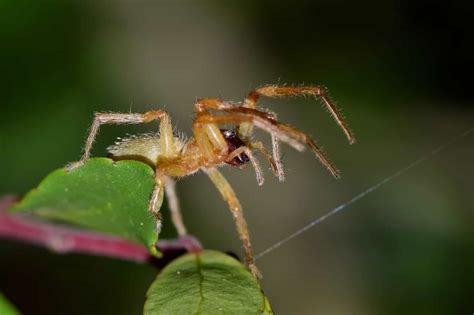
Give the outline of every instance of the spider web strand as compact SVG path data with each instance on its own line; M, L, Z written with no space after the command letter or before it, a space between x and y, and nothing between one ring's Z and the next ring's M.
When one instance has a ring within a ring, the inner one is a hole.
M257 260L273 251L317 225L336 214L355 202L384 185L425 161L431 158L462 138L466 136L474 131L474 127L472 127L456 136L447 142L439 146L391 175L357 195L351 199L312 221L295 232L282 239L256 255L253 260Z

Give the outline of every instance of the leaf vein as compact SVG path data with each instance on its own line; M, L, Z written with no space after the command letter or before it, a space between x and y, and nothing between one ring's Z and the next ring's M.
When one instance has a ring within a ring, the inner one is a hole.
M197 315L201 314L201 310L204 299L203 286L204 277L202 271L202 264L199 253L196 253L195 257L196 257L197 272L199 276L199 290L200 298L196 314Z

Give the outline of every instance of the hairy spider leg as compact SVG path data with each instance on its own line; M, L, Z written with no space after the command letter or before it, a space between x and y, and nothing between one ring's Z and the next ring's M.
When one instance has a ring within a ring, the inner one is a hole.
M164 184L165 186L164 179L164 174L159 170L155 168L155 184L149 201L148 210L151 213L155 216L157 221L156 225L156 229L160 234L162 226L162 220L160 210L158 206L159 201L162 200L163 192Z
M275 161L275 172L281 183L285 180L285 175L282 162L281 163L280 147L279 142L276 136L272 134L271 136L272 142L272 149L273 157Z
M350 144L355 143L355 138L352 132L341 113L337 108L333 100L329 97L328 92L326 87L318 85L287 86L285 85L264 85L250 92L247 96L244 102L244 107L256 109L258 99L262 96L274 98L289 96L310 95L320 98L327 109L341 128L346 136ZM252 123L243 122L239 127L239 134L245 139L250 137L253 127Z
M235 157L243 152L247 154L255 169L258 183L263 183L263 176L259 164L248 147L244 146L236 149L229 156L227 143L223 137L217 124L213 122L199 122L200 118L212 116L206 108L215 108L224 103L218 99L207 98L198 100L195 104L195 109L197 113L193 126L194 134L197 143L200 147L201 152L208 152L210 160L214 159L214 162L220 158L215 156L215 150L225 158ZM246 260L249 267L253 274L258 278L261 276L254 262L253 253L247 224L243 215L242 207L229 183L220 172L210 164L201 168L207 173L209 177L227 203L232 214L240 239L242 240L246 256ZM225 143L221 146L219 138ZM233 107L233 105L226 104L227 107Z
M276 176L277 175L278 177L278 171L277 162L274 160L272 155L264 145L261 141L255 140L250 143L250 147L253 148L258 149L265 157L270 163L272 169Z
M208 166L212 166L216 160L220 159L224 160L227 154L228 150L227 142L222 135L220 129L216 124L212 123L196 123L196 119L195 119L193 123L193 129L194 137L198 146L200 150L207 160ZM206 108L198 105L199 101L195 103L196 117L210 115Z
M164 179L165 187L165 191L169 206L171 214L171 218L174 225L177 231L179 236L183 236L187 235L187 230L184 224L179 204L179 200L176 193L176 185L175 180L168 176L165 176Z
M175 148L174 141L173 129L169 115L165 112L161 112L164 113L161 118L159 126L160 136L160 146L161 148L160 159L170 160L176 158L178 153ZM159 166L159 161L156 161L156 165Z
M264 85L248 93L243 106L249 108L256 109L258 100L262 96L274 98L279 97L305 95L312 95L321 99L330 113L342 129L351 144L355 143L355 139L352 132L345 121L343 116L329 96L325 87L316 85L300 86L270 85ZM277 168L277 174L280 181L284 181L284 173L282 164L280 159L280 155L278 139L272 134L273 155ZM251 136L253 128L253 122L243 122L238 126L239 134L242 139L249 139Z
M271 164L272 169L275 173L276 171L276 164L271 154L261 141L255 140L250 143L250 147L253 148L257 149L268 159Z
M304 150L304 146L299 142L301 141L306 143L311 149L320 161L330 172L335 178L340 178L339 172L332 162L329 160L321 149L309 135L291 126L264 117L265 114L257 110L248 108L239 107L232 109L233 114L223 115L203 115L196 118L195 123L229 123L252 122L257 127L273 135L279 140L288 144L300 151Z
M282 182L285 180L285 176L282 162L281 161L279 141L274 134L271 134L272 146L272 150L273 158L275 165L274 171L280 182ZM238 130L239 136L243 139L250 139L253 131L253 122L243 122L239 124ZM252 90L247 96L244 101L244 107L255 109L257 108L257 102L260 95L256 90ZM275 117L276 121L276 114Z
M147 123L159 119L168 118L168 114L166 112L159 110L151 111L143 113L125 113L103 112L96 112L94 115L94 119L89 132L84 148L84 153L79 161L71 163L67 166L67 169L72 169L82 165L90 158L90 152L101 125L106 124L138 124ZM165 134L169 137L168 133ZM168 121L170 119L164 119ZM172 139L172 132L171 137Z
M263 185L264 181L264 177L258 160L253 154L250 148L246 146L242 146L230 153L227 159L230 160L234 159L236 157L242 153L245 153L248 157L255 171L256 179L259 186Z
M241 106L230 103L217 98L199 98L194 106L197 112L201 115L210 115L206 108L208 108L220 111L224 111L231 112L237 108L242 107ZM259 149L262 153L269 161L275 174L279 177L282 170L281 163L278 154L275 158L271 158L266 149L262 143L258 141L251 142L245 139L244 141L250 149L255 148ZM250 153L249 157L255 170L257 179L259 185L263 184L263 175L261 176L262 182L258 181L260 170L254 166L259 165L257 159L253 157L253 153ZM261 113L274 119L275 119L276 115L272 113ZM239 154L243 152L240 150Z
M261 278L261 275L254 261L253 253L247 224L244 218L242 208L231 186L222 174L216 168L212 168L208 169L205 169L205 171L224 199L228 204L229 208L232 213L239 235L244 247L247 263L251 271L257 278Z
M219 99L208 98L199 100L195 105L196 109L201 110L202 114L197 116L195 120L195 124L208 122L221 123L231 122L236 123L243 123L248 122L260 128L271 134L274 144L274 154L275 150L279 151L278 140L285 142L301 152L304 148L298 140L306 143L312 150L320 161L322 162L335 178L340 178L339 171L325 155L322 150L309 135L291 126L276 121L274 114L243 106L237 106L227 102L223 102ZM233 113L233 115L210 115L204 107L208 107L226 112ZM279 158L279 154L275 154L278 158L275 162L278 164Z
M169 116L165 111L157 110L141 113L125 113L103 112L98 112L94 114L94 119L88 136L85 145L83 155L79 161L68 164L65 169L71 170L84 164L90 157L90 152L94 141L98 133L100 126L106 124L137 124L148 123L160 119L159 129L160 131L160 140L161 154L160 159L173 159L178 154L175 151L173 131ZM157 219L157 230L161 230L161 217L159 212L158 203L163 193L163 188L165 184L165 177L163 172L157 167L155 171L155 185L149 203L149 210ZM182 229L182 226L176 226L178 231Z

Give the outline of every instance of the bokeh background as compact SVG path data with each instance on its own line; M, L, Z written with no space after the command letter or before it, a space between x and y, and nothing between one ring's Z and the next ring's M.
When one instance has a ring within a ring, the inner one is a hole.
M250 89L265 83L310 83L327 85L359 139L356 145L350 146L327 112L313 99L264 100L262 104L279 113L281 119L313 134L342 171L341 180L334 180L309 152L301 154L288 147L283 148L288 181L280 184L268 170L265 186L257 187L251 168L242 171L228 168L224 170L244 206L257 253L321 215L473 126L474 116L472 85L473 61L473 5L463 1L440 2L386 1L183 1L6 1L0 3L0 75L1 97L0 132L0 194L24 194L52 170L78 159L94 111L143 111L160 107L169 111L178 129L190 134L195 97L217 97L240 101ZM263 286L277 314L471 314L474 310L474 244L473 213L474 137L472 133L338 214L257 261L264 275ZM141 314L145 291L157 273L151 266L81 255L55 255L46 250L7 240L0 240L0 289L25 314ZM201 174L180 180L178 190L188 228L206 247L241 254L241 245L226 206L205 175ZM104 156L106 146L123 134L156 130L156 125L103 127L93 155ZM268 136L258 132L257 136L268 142ZM174 232L168 227L166 233L170 238Z

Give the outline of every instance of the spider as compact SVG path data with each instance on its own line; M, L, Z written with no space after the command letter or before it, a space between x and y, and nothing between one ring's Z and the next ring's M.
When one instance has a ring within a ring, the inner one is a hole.
M66 168L70 170L83 164L89 159L91 148L100 126L104 124L140 124L159 120L159 133L136 135L119 141L106 149L113 160L131 159L143 161L155 169L155 185L149 201L149 211L157 217L157 229L161 229L161 219L158 207L159 196L163 189L169 201L172 221L180 237L186 236L187 231L183 221L175 189L175 178L183 177L201 170L206 173L229 206L245 251L247 264L252 273L258 278L260 274L254 262L253 253L247 224L244 218L241 205L229 183L217 169L217 166L225 164L240 168L249 163L254 167L257 184L262 186L264 179L260 164L254 154L254 149L259 150L269 162L273 171L280 181L284 181L285 177L280 157L280 142L286 143L299 151L303 151L306 144L335 178L339 178L339 171L316 144L314 140L305 133L287 124L279 122L273 112L257 108L257 101L262 96L277 98L287 96L309 95L319 97L341 128L351 144L355 141L353 134L333 102L328 95L325 87L317 85L294 86L280 85L264 85L250 92L242 103L230 102L215 98L199 98L194 105L196 116L193 122L193 137L186 139L173 133L173 128L168 113L159 109L142 113L126 113L96 112L85 144L83 156L79 161L71 163ZM254 126L271 134L272 151L268 150L261 141L251 139ZM234 129L221 129L219 124L235 124Z

